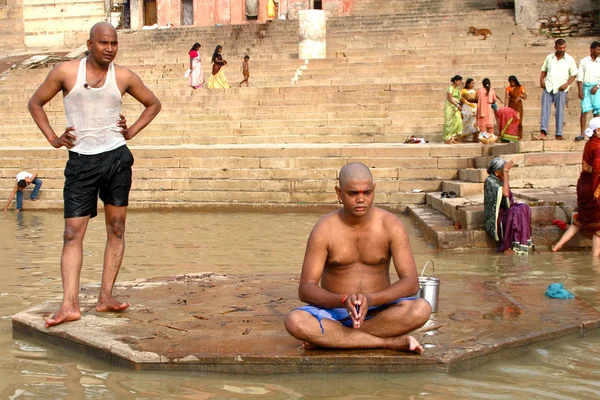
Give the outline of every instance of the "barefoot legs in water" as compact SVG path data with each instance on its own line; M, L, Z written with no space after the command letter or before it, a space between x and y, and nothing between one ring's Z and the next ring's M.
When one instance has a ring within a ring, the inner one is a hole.
M596 257L600 257L600 237L598 234L598 232L597 232L593 235L592 242L592 256Z
M551 247L552 252L557 252L581 229L580 226L574 225L572 223L562 236L558 242Z
M83 260L83 241L90 217L69 218L65 219L64 243L61 259L61 273L63 285L63 301L58 311L50 318L46 320L46 328L65 322L77 320L81 317L78 299L80 276ZM123 256L125 244L124 234L125 228L126 207L120 207L105 205L105 209L107 236L107 241L104 258L104 265L100 293L96 307L96 311L121 311L129 307L129 303L121 303L112 296L112 290L118 274Z

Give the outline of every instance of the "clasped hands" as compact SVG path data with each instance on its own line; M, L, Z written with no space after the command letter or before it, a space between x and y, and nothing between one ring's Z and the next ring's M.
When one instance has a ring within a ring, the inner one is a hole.
M49 139L50 144L55 148L59 148L63 146L67 147L69 149L74 147L74 142L78 138L71 132L75 131L75 127L67 127L64 132L60 137L55 135ZM127 125L126 119L124 115L120 114L120 118L116 124L125 139L127 140L131 139Z
M344 295L343 300L343 307L347 310L352 322L353 327L357 329L360 328L366 317L368 312L369 304L368 297L360 292L356 294Z

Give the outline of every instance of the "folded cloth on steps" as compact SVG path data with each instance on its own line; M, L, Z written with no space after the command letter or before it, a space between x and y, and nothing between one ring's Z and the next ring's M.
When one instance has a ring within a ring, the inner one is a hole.
M575 297L574 295L565 289L564 289L562 284L560 283L554 283L550 284L545 294L547 297L561 299L570 299Z

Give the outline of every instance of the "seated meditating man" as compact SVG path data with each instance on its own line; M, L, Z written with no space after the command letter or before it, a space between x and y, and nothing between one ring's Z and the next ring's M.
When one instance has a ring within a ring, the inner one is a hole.
M309 237L303 264L298 292L300 300L310 304L291 311L285 319L285 327L290 334L303 342L305 348L319 347L349 349L364 348L381 348L422 353L423 349L415 337L405 335L428 322L432 310L428 302L415 296L419 288L417 272L407 233L400 219L387 211L372 206L376 184L368 167L360 163L349 163L342 168L339 175L339 185L335 188L339 201L343 207L322 217L314 227ZM398 278L393 284L390 278L390 266L392 259Z

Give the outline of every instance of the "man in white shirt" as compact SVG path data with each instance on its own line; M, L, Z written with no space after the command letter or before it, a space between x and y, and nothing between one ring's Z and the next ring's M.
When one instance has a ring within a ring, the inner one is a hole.
M37 177L37 173L30 173L26 171L20 171L16 176L16 182L14 187L10 195L4 208L4 212L6 212L13 198L16 196L16 207L15 211L20 212L23 207L23 191L26 187L32 183L35 185L30 197L33 202L37 199L40 189L42 185L42 180Z
M586 128L586 119L588 111L592 111L594 117L600 116L600 94L598 89L600 88L600 41L593 41L590 47L590 56L584 58L580 61L577 79L579 99L581 100L581 107L580 126L581 134L574 139L577 141L584 140L585 137L584 132Z
M107 238L101 286L95 311L101 312L125 310L130 305L115 299L112 292L122 261L125 247L125 225L134 158L124 142L133 138L155 118L161 108L161 103L144 84L138 75L127 68L112 63L118 52L118 41L116 29L103 21L92 26L87 44L89 55L83 59L63 62L54 67L29 101L29 110L36 123L53 148L65 147L69 149L69 158L65 168L64 205L65 228L61 261L61 273L63 281L63 301L58 311L46 321L46 328L81 318L79 303L79 283L83 260L83 241L89 220L97 215L98 196L104 203ZM63 92L63 98L67 127L62 135L58 136L53 129L43 108L59 92ZM126 92L143 105L144 109L138 119L128 129L121 113L122 97Z
M556 140L564 140L562 133L564 118L564 112L569 85L574 81L577 76L577 66L574 58L566 53L566 43L564 39L559 39L555 41L555 52L547 56L541 69L540 82L540 86L543 90L542 95L542 107L540 127L540 135L534 138L534 140L546 140L551 109L551 105L555 104L556 130Z

